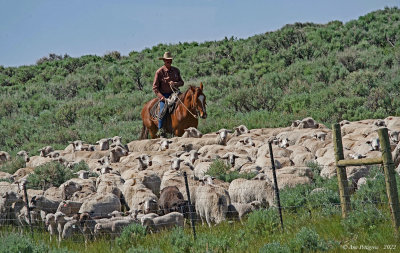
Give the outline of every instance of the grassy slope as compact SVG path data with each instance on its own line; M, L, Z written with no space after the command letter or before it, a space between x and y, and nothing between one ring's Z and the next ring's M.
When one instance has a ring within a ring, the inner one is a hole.
M287 126L293 120L311 116L322 123L329 124L343 119L354 120L369 118L384 118L390 115L400 115L399 87L400 83L400 11L396 8L373 12L345 24L335 21L322 25L309 23L288 25L277 31L256 35L247 39L228 38L218 41L183 43L168 45L161 44L139 52L132 52L127 56L122 56L116 51L103 56L83 56L78 58L50 56L40 59L36 65L13 68L0 67L0 149L13 153L23 149L37 155L37 149L46 145L63 148L72 140L80 139L93 143L101 138L119 135L127 142L137 138L141 127L140 112L143 103L153 97L151 86L154 72L162 63L156 59L168 49L176 56L174 64L180 68L187 86L204 83L208 106L209 119L200 121L199 129L204 133L245 123L250 128Z

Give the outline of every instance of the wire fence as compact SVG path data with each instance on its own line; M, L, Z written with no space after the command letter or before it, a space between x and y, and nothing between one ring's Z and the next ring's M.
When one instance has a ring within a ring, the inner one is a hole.
M33 196L29 196L29 202L24 195L30 191L25 189L20 190L16 196L19 199L6 199L12 197L9 191L16 188L9 185L0 185L0 191L3 195L2 206L0 214L0 226L6 227L11 225L16 227L22 231L29 231L30 229L44 232L50 235L49 229L49 225L53 225L54 235L58 236L58 232L62 235L64 228L58 231L59 223L54 221L46 223L45 215L49 213L55 213L59 207L63 205L61 200L50 200L39 205L32 200ZM122 228L128 224L133 223L142 224L141 218L144 214L140 212L136 214L131 212L123 212L119 213L120 217L111 217L110 212L105 213L100 211L102 217L91 217L92 224L90 228L87 228L88 221L83 221L73 213L62 220L61 224L73 223L71 233L80 234L85 238L89 235L104 237L104 233L109 240L111 240L121 234ZM331 190L336 198L332 199L325 203L309 202L308 197L318 193L318 190L312 189L317 186L315 180L307 184L309 186L305 192L307 195L302 203L298 204L293 204L297 201L287 201L284 197L281 207L283 214L283 221L285 221L285 215L293 212L293 210L302 211L307 210L311 212L318 212L325 208L330 208L331 214L340 214L340 209L341 203L337 192ZM230 189L222 188L223 182L216 181L211 185L198 182L189 177L188 184L189 192L197 193L195 188L204 187L225 189L227 196L225 205L226 209L212 217L208 217L210 225L214 226L216 218L230 222L241 222L246 221L245 216L241 217L238 211L229 209L227 205L231 203L229 193ZM201 214L201 211L196 203L213 203L210 195L202 196L195 195L190 197L194 204L190 205L187 202L175 210L182 213L187 227L196 226L203 224L207 225L207 217ZM381 199L376 198L372 199L363 199L357 202L357 205L363 205L372 207L381 215L384 220L390 220L390 216L386 213L382 212L382 206L387 206L389 201ZM275 203L266 209L265 204L254 208L248 204L243 208L248 208L244 212L254 211L252 209L267 210L276 210L278 213L278 208ZM101 203L101 209L106 210L121 210L120 205ZM156 210L151 210L162 217L166 213L172 212L170 208L163 209L157 206ZM128 202L138 204L143 201L143 196L140 197L132 196ZM177 222L163 222L161 218L155 227L166 227ZM102 222L107 224L103 232L100 228L96 233L94 230L95 224L102 224ZM125 223L119 224L119 228L114 228L107 222L111 222L115 223L117 221L126 221ZM254 187L247 187L244 185L239 189L242 191L255 191ZM187 200L186 190L182 184L179 187L184 196L185 200ZM302 166L295 166L296 168L303 169L310 168L310 164ZM375 177L383 175L378 168L375 172ZM176 178L184 183L184 178L183 173ZM323 168L334 170L337 166L323 166ZM270 191L268 197L274 201L277 200ZM80 239L75 236L69 239L79 242L82 238ZM223 196L224 191L218 191L217 197ZM278 169L278 186L280 189L280 175ZM285 187L281 193L285 194L285 190L294 188ZM158 181L150 181L150 183L161 183ZM324 193L330 189L320 190ZM347 195L350 197L354 196L354 193ZM193 224L189 223L192 217ZM91 196L86 199L91 201ZM30 220L27 214L31 215ZM336 176L333 180L337 181ZM51 205L51 208L45 205ZM7 191L7 197L5 195Z

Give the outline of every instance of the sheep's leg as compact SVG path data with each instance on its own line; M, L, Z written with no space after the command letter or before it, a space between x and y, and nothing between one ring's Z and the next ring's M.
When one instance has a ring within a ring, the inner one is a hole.
M206 221L209 227L211 227L211 221L209 213L206 213L206 218L205 216L206 220Z

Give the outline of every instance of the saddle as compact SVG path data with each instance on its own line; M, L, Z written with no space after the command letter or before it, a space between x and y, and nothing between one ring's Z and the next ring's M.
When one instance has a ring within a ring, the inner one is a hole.
M160 113L160 101L159 101L153 105L150 111L150 116L154 119L160 120L161 119L168 113L170 114L175 110L176 106L176 101L178 100L178 96L180 93L179 91L171 94L171 95L169 98L165 99L165 104L163 109Z

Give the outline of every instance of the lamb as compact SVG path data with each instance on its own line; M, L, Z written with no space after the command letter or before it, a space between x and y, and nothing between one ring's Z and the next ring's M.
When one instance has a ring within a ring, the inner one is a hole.
M119 146L117 146L112 149L111 148L110 155L110 161L111 163L115 163L119 162L121 157L123 156L127 156L128 154L128 152L123 148Z
M169 149L169 144L173 143L172 142L171 140L166 139L162 139L158 142L156 143L160 144L160 145L159 151L164 151L168 149Z
M50 146L46 146L44 147L39 150L41 158L42 157L47 157L50 153L54 151L52 147Z
M176 212L172 212L162 216L156 217L152 219L147 217L143 219L142 220L142 225L146 227L150 228L151 231L159 231L163 229L171 228L175 226L182 227L183 229L184 225L184 218L183 214Z
M71 220L66 222L63 229L62 235L62 239L66 239L72 236L73 234L81 232L82 229L81 228L79 221L75 218L74 218Z
M29 154L27 151L23 150L22 150L18 152L17 155L23 157L25 162L29 162L30 161ZM1 161L1 157L0 159Z
M228 137L228 133L232 133L232 131L227 129L220 129L220 130L215 133L217 133L217 137L216 140L217 144L222 145L226 145L227 143Z
M234 132L233 134L234 136L238 136L243 134L250 133L250 132L246 126L245 125L241 125L239 126L234 128Z
M57 225L55 219L55 214L51 213L48 213L46 216L45 221L45 225L50 234L50 241L52 241L52 236L55 235L55 234L57 230Z
M95 143L99 145L99 149L102 150L108 150L110 145L111 138L105 138L101 139Z
M238 214L239 219L243 224L243 217L253 211L256 210L260 209L262 206L261 202L259 201L252 201L252 202L244 204L242 203L232 203L230 209L232 211L236 211Z
M201 138L203 135L198 129L193 127L188 127L190 128L184 129L185 133L181 136L184 138Z
M54 215L56 225L57 223L58 236L59 234L58 240L60 241L62 240L62 236L65 224L69 221L73 220L73 218L71 217L67 217L64 213L60 212L56 212Z
M231 202L228 192L224 188L217 186L207 184L205 185L197 187L194 198L195 198L195 208L197 213L200 217L204 225L204 218L210 227L212 222L218 224L227 218L226 217L228 210L228 206Z

